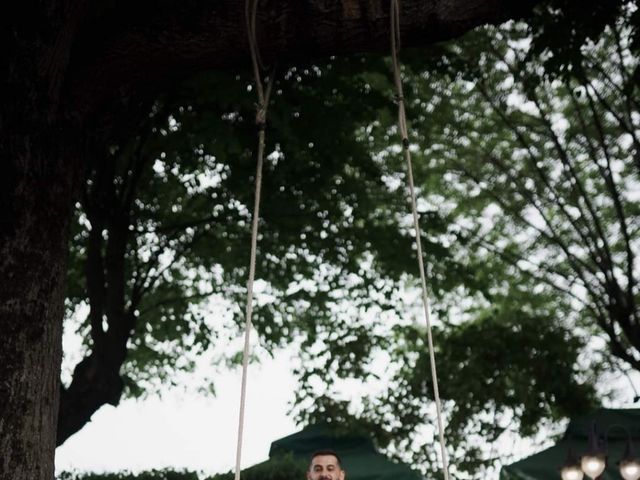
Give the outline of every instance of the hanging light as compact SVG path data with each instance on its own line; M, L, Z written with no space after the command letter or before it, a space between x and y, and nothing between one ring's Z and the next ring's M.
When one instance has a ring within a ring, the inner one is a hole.
M640 463L636 460L632 460L628 462L622 462L621 460L620 467L620 472L622 476L625 480L636 480L640 479Z
M588 477L592 479L596 479L605 470L606 464L605 458L604 454L589 454L582 457L581 464L581 468Z
M561 476L562 480L582 480L584 475L579 461L571 448L569 448L566 459L564 465L561 470Z
M630 431L624 426L617 424L611 425L604 436L604 440L601 442L596 430L596 425L594 421L588 435L588 449L586 454L579 458L574 453L572 448L569 448L565 462L560 472L562 480L582 480L584 475L594 480L598 478L605 470L607 461L606 442L609 432L613 428L620 428L626 432L627 436L627 442L625 452L622 458L618 463L621 476L624 480L640 480L640 456L635 452Z
M595 479L602 474L606 466L606 455L599 443L596 431L595 422L594 422L588 436L588 440L589 446L587 454L584 455L581 460L581 469L590 479Z
M629 432L628 433L627 443L625 453L620 463L620 473L624 480L636 480L640 479L640 460L634 451L633 446Z
M574 465L572 466L566 466L562 468L561 472L561 476L562 480L582 480L584 475L579 465Z

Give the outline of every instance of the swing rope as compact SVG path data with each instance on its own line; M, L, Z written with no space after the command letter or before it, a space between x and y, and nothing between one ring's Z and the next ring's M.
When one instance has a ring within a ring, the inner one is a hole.
M247 285L241 391L236 455L235 480L240 480L245 411L248 364L250 349L250 335L252 328L253 297L261 189L263 160L265 147L265 138L266 116L274 75L273 70L264 89L260 71L262 64L257 43L256 28L257 9L259 0L245 0L245 18L258 102L256 106L256 124L258 128L258 142L254 206L252 224L249 275ZM407 163L408 177L419 267L421 280L424 310L425 314L431 371L436 408L439 437L445 480L449 480L448 458L445 445L441 406L432 336L429 300L423 258L419 220L414 183L402 82L398 57L400 46L399 0L391 0L391 44L394 80L397 92L398 120L404 154Z
M265 147L265 137L266 117L269 100L275 72L272 70L265 90L263 86L260 70L261 64L257 43L256 30L256 23L258 0L245 0L245 18L255 83L258 100L256 107L256 115L255 122L258 129L258 142L254 205L252 223L250 260L245 313L244 343L243 354L241 390L237 442L235 472L235 480L240 480L246 398L246 393L249 355L250 351L250 335L252 327L253 296L260 204L263 160Z
M431 372L436 408L439 440L443 465L442 467L445 480L449 480L448 458L445 443L441 404L438 385L438 381L432 335L430 312L430 304L427 287L423 257L421 235L414 182L406 115L400 67L398 56L400 49L400 10L398 0L391 0L391 11L390 15L391 29L391 47L394 81L397 93L396 98L398 109L398 122L399 130L402 140L402 146L407 166L407 174L410 193L410 197L416 241L417 253L422 290L422 296L427 329L427 334Z

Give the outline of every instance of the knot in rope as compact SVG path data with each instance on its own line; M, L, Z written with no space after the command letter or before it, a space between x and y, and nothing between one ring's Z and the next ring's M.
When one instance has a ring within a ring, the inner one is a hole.
M266 128L266 106L261 104L256 104L256 109L255 122L258 129L262 129Z

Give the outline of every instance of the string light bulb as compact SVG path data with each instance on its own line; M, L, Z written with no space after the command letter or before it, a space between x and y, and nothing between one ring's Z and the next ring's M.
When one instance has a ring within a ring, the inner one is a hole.
M640 465L637 460L633 460L628 462L620 462L620 472L622 477L626 480L636 480L640 479Z
M584 475L579 461L574 453L573 449L569 448L565 462L563 467L561 470L561 476L562 480L582 480Z
M581 460L581 468L584 473L591 479L595 479L602 474L606 467L606 463L604 454L598 454L595 453L583 456Z
M602 447L601 447L596 430L595 422L593 422L588 435L588 452L581 458L581 469L590 479L595 479L602 474L606 467L606 457Z
M587 453L580 457L576 457L571 447L569 448L565 462L560 472L562 480L582 480L585 475L592 480L600 479L606 468L607 462L607 440L609 432L612 428L620 428L626 432L627 436L627 440L625 452L622 458L618 463L621 477L625 480L640 480L640 457L635 453L633 445L631 432L627 428L622 425L616 424L609 426L603 438L599 437L596 430L596 424L593 422L588 434L588 446Z
M640 460L634 451L630 434L628 433L626 449L623 457L620 463L620 473L624 480L636 480L640 479Z
M579 465L573 465L571 466L566 466L562 468L561 472L561 476L562 480L582 480L584 475Z

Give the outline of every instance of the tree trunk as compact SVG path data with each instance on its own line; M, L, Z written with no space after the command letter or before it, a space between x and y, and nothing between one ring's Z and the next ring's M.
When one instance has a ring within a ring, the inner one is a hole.
M160 2L149 0L140 0L127 5L126 10L116 2L113 7L90 17L79 31L73 61L69 67L67 83L75 94L76 107L84 116L112 105L114 93L138 96L152 87L208 69L249 68L249 50L245 25L245 0L195 0L187 2ZM281 67L291 64L306 63L331 56L368 52L390 53L389 34L389 0L259 0L257 16L257 36L261 56L267 64L277 63ZM400 21L403 48L427 45L456 37L481 24L496 23L529 14L538 0L513 1L499 0L402 0Z
M64 303L68 230L71 213L75 175L74 163L57 147L60 131L40 131L35 135L12 132L2 136L2 175L0 179L1 210L0 249L0 277L2 281L0 292L0 331L3 339L0 357L0 479L23 480L53 479L54 458L59 391L62 322Z

